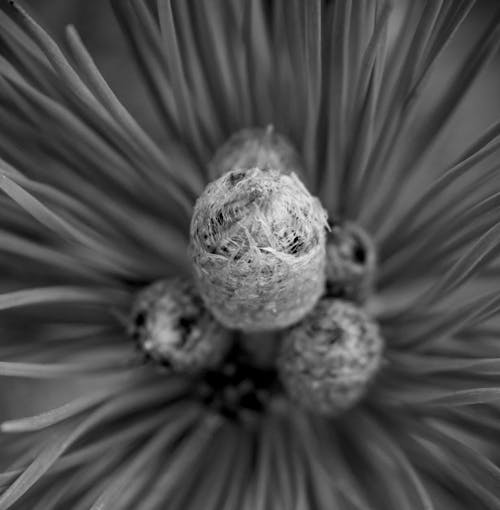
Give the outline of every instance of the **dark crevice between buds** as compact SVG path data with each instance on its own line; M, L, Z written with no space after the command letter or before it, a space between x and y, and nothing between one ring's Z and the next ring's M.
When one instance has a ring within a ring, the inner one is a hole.
M208 409L233 422L239 422L251 416L257 417L266 411L273 397L281 390L276 371L270 368L261 368L256 366L249 355L236 342L221 366L216 370L208 371L197 380L193 389L195 398L201 401Z

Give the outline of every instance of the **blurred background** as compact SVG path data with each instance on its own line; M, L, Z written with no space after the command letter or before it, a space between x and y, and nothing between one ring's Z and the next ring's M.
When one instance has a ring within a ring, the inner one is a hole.
M128 52L126 45L112 11L109 0L23 0L23 2L43 25L47 29L61 41L64 37L65 27L70 24L75 26L90 52L94 57L108 82L138 120L154 134L156 119ZM500 55L495 65L490 65L476 85L458 114L462 120L460 130L454 133L450 143L460 146L476 134L479 127L489 124L498 118L500 110ZM432 74L436 87L443 83L459 61L460 57L479 33L479 27L490 21L492 14L500 5L498 0L477 0L472 14L459 32ZM393 21L395 29L401 13L410 0L392 0L395 10Z

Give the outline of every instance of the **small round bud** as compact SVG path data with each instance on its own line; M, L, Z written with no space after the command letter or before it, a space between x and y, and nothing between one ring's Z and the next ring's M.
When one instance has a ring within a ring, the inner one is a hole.
M286 175L274 169L264 170L254 168L229 172L208 185L196 203L191 223L191 252L196 280L203 300L218 320L228 327L249 331L258 331L282 328L299 321L312 309L323 292L325 283L325 256L326 214L318 200L310 194L295 174Z
M327 237L326 296L330 297L341 298L363 303L372 292L376 268L376 249L370 236L357 224L349 222L338 225L333 225Z
M230 347L232 335L217 322L204 306L193 283L178 278L157 281L139 293L132 307L129 331L146 355L177 372L194 373L214 368L220 363Z
M330 416L335 416L353 406L364 394L367 386L372 380L381 365L384 343L377 326L362 309L346 301L327 299L322 299L314 310L299 324L293 327L283 339L277 363L280 377L289 397L304 408L315 413Z
M275 169L287 174L294 173L300 174L302 166L299 155L289 141L282 135L275 132L272 126L265 128L250 128L242 130L232 135L216 153L209 165L211 175L218 177L230 171L253 168L258 168L262 170Z

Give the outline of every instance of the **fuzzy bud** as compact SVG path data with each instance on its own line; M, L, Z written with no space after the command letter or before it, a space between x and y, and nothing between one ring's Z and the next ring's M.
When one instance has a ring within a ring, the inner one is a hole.
M278 170L253 168L231 171L209 184L196 203L191 223L191 252L196 280L203 300L218 320L228 327L248 331L259 331L283 328L301 320L314 306L323 292L325 283L325 258L326 214L317 198L312 196L295 174L286 175Z
M326 296L351 300L362 304L372 292L374 281L377 261L375 246L370 236L357 224L349 222L338 225L333 225L327 237Z
M364 394L366 389L381 365L384 343L377 326L362 309L346 301L327 299L322 299L314 310L299 324L293 327L283 339L277 364L280 377L289 397L302 407L314 413L330 416L337 415L353 406Z
M250 128L239 131L229 138L216 153L209 165L209 169L212 176L219 177L230 171L253 168L258 168L262 170L272 169L279 170L283 173L289 174L293 172L300 175L301 171L300 157L289 141L282 135L275 132L272 126L265 128Z
M214 368L220 363L230 347L232 335L215 320L205 307L193 284L179 278L173 278L156 282L139 293L132 307L129 331L147 356L177 372L184 373L194 373Z

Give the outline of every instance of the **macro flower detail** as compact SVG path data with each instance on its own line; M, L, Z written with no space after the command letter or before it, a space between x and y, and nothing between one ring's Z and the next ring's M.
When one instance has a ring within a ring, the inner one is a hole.
M92 57L77 32L85 22L52 37L34 18L47 19L37 1L33 17L14 0L0 0L0 405L0 510L292 510L498 510L500 506L500 328L500 185L498 173L500 122L487 92L496 82L495 58L500 44L500 11L493 2L377 0L110 0L113 18L102 20L107 36L126 44L137 71L128 71L128 52L109 50L110 68L97 50ZM276 289L253 265L269 258L288 270ZM82 2L78 4L93 11L90 26L97 31L101 2ZM188 344L200 349L194 357L186 358ZM348 370L356 377L341 391ZM316 253L304 266L295 264Z
M129 332L147 356L168 368L181 373L199 372L218 366L225 356L231 345L231 335L215 321L206 309L193 284L187 280L173 278L156 282L139 293L133 306L130 319Z

